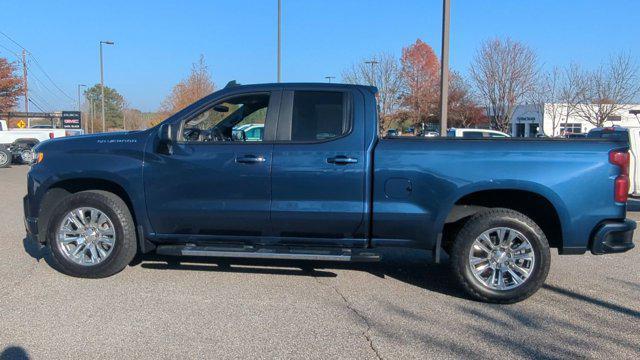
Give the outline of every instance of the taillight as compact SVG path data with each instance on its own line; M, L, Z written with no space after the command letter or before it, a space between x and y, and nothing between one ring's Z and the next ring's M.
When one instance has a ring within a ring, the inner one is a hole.
M54 138L54 133L52 132L49 133L49 138L52 139Z
M609 161L620 168L620 175L617 176L614 182L614 201L623 203L626 202L628 198L628 192L630 183L629 178L630 154L626 151L618 150L614 150L609 153Z

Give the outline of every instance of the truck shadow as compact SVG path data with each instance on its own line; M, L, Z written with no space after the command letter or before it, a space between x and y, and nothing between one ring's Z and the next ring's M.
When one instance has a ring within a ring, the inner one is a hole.
M461 298L468 299L466 295L456 284L448 267L448 258L444 254L442 264L434 264L429 253L417 250L389 249L382 252L382 258L381 262L364 263L321 262L284 260L242 259L227 259L161 256L157 255L145 255L132 264L146 269L200 271L244 273L318 277L338 277L337 270L358 271L364 272L380 278L392 278L423 289Z
M30 359L27 351L23 347L19 346L6 346L0 353L0 360L25 360Z

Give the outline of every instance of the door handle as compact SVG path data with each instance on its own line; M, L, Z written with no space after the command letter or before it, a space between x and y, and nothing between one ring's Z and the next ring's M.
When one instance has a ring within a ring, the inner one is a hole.
M327 158L327 162L331 164L344 165L350 164L354 164L358 162L358 159L356 158L349 157L340 155L340 156L333 157L331 158Z
M236 161L237 163L250 164L261 163L266 161L265 157L261 155L245 155L240 157L236 157Z

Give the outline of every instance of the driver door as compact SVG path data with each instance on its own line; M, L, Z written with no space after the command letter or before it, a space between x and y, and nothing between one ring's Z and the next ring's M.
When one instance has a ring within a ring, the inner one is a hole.
M242 238L261 236L270 232L269 212L270 207L272 144L268 136L277 116L280 97L280 91L254 94L244 94L226 98L179 122L180 129L171 155L166 155L149 148L144 167L144 178L149 220L157 237L196 235L216 239L227 240L235 236ZM265 127L263 138L253 138L248 142L242 130L248 124Z

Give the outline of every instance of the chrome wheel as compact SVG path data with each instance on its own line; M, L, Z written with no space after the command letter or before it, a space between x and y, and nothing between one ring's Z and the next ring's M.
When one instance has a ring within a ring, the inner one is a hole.
M20 154L21 159L23 163L28 164L32 163L34 156L33 152L30 150L23 150Z
M506 227L499 227L487 230L477 237L470 250L469 257L469 265L475 278L488 288L495 290L510 290L522 285L531 275L535 265L535 255L530 241L520 232L514 229Z
M9 162L9 158L6 152L0 151L0 166L4 165Z
M116 240L116 234L114 226L112 222L107 215L98 209L87 207L82 207L71 211L62 219L57 236L57 244L64 256L75 263L85 266L91 266L100 263L109 257L113 250Z

